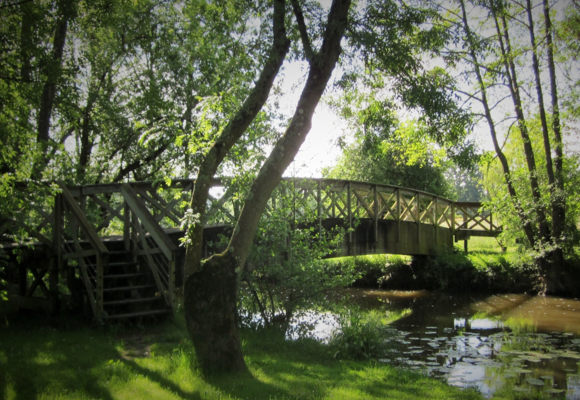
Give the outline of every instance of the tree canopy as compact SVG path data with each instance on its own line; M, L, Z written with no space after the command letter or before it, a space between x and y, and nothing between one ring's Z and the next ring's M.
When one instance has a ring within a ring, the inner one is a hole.
M452 185L444 176L449 163L441 149L437 149L434 144L418 131L414 123L401 125L383 138L367 136L349 145L345 145L343 152L336 165L323 171L323 175L327 178L346 179L387 184L420 190L449 198L454 198Z

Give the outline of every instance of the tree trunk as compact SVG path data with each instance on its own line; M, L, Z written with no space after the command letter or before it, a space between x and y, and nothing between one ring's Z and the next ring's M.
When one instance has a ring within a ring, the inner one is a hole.
M558 95L553 49L552 30L552 25L549 13L549 5L548 0L544 0L544 14L548 61L550 80L550 88L552 100L552 127L554 136L555 148L554 172L555 178L555 193L552 199L552 231L553 239L557 247L552 253L550 258L553 266L561 271L564 266L564 256L562 246L563 234L566 222L566 198L564 188L563 159L563 147L560 122L560 117Z
M185 283L185 300L184 304L187 328L190 333L196 352L197 360L202 371L206 374L243 372L247 370L243 357L238 329L237 297L238 291L237 284L236 262L231 252L227 252L218 256L214 256L207 261L204 266L188 277Z
M542 268L544 285L543 292L547 294L563 294L567 291L565 286L564 259L560 241L565 223L565 211L562 206L566 199L562 195L563 191L562 182L562 166L561 151L562 147L559 123L559 113L557 104L557 90L553 60L551 33L551 24L548 6L544 2L544 16L546 24L546 39L548 47L548 58L553 105L554 131L556 146L556 167L558 179L554 170L554 164L552 160L552 151L543 94L534 28L531 1L527 0L526 6L527 10L531 45L532 45L532 57L541 123L546 161L546 169L550 191L550 201L552 220L552 228L549 242L556 247L539 261ZM554 108L554 99L556 103Z
M35 162L32 172L33 179L40 179L42 171L46 166L49 161L46 156L49 138L50 123L58 81L61 75L63 56L67 32L68 24L71 12L71 5L61 0L58 9L60 17L55 28L52 57L46 71L46 79L41 96L40 108L38 114L37 137L37 142L40 147L41 157L39 161Z
M336 0L332 3L320 51L311 59L309 75L290 125L281 139L279 140L261 169L246 198L243 209L227 249L224 253L212 257L199 269L187 278L185 287L186 295L185 311L189 330L193 340L201 367L204 373L226 372L240 372L246 369L243 361L237 323L237 297L239 280L260 218L271 194L279 182L284 171L294 158L310 129L312 116L337 62L341 50L340 45L346 26L350 0ZM196 301L202 302L199 306Z
M496 154L501 163L504 176L510 198L519 217L523 224L524 231L529 242L534 246L535 240L535 236L531 225L522 208L519 203L517 192L511 180L511 173L507 159L500 146L498 140L494 122L491 113L491 108L488 101L486 88L484 80L480 70L480 64L476 53L474 49L476 47L474 41L473 34L469 26L465 5L463 0L460 1L462 13L462 21L469 46L469 53L474 65L474 69L482 95L481 102L484 108L485 113L485 117L489 127L492 140ZM499 34L499 26L496 19L496 25Z
M542 129L542 134L544 146L544 151L546 159L546 171L548 176L548 180L552 197L554 196L554 185L555 181L554 174L551 145L549 135L547 119L545 108L544 101L537 50L537 46L535 36L531 1L527 0L526 5L528 17L528 25L530 36L530 40L532 48L532 64L534 73L537 96L538 96L538 106Z
M506 76L508 80L511 95L520 132L522 139L524 152L528 169L530 185L533 200L536 205L536 218L538 225L539 237L537 242L548 242L549 232L544 208L541 201L541 191L539 186L538 175L533 149L532 142L529 136L527 125L523 110L523 105L520 94L520 90L511 48L508 26L505 15L501 14L501 19L503 26L503 32L498 31L498 36L500 44ZM505 37L505 46L503 41Z

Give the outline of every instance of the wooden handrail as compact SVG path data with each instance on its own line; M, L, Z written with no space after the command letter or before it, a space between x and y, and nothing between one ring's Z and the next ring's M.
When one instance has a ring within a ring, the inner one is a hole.
M137 217L145 227L146 230L159 246L165 255L169 260L173 260L177 247L157 222L147 209L144 203L138 198L137 194L129 184L124 183L120 189L125 201L133 213L134 212Z
M100 253L108 256L109 251L101 240L96 231L89 222L84 212L80 208L78 204L67 187L63 182L57 182L62 192L63 198L79 223L81 228L86 236L92 247Z

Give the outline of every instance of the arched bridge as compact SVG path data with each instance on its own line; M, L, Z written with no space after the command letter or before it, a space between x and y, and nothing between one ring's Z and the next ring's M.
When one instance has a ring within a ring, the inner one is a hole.
M22 246L22 240L35 249L27 262L6 269L11 297L21 307L53 307L57 299L66 299L75 305L84 302L98 320L167 313L175 309L176 275L179 280L183 262L183 247L179 247L179 238L183 236L180 221L190 199L194 181L188 178L163 182L140 182L78 186L68 186L62 183L43 185L18 184L15 196L20 199L18 212L8 218L0 219L0 246L4 251ZM430 253L439 248L452 247L454 240L466 240L471 236L495 236L501 231L489 212L482 212L480 203L456 202L413 189L345 180L288 178L283 180L269 202L263 218L268 218L279 207L282 199L292 198L291 206L286 208L287 217L301 223L316 224L320 230L341 226L347 229L340 255L356 255L382 253L417 255ZM235 186L216 180L210 192L204 234L207 245L234 225L242 205ZM64 278L71 294L59 293L59 279Z

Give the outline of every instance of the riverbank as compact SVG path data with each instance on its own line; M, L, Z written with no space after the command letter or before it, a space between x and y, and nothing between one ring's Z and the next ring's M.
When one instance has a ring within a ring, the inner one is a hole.
M111 327L108 332L100 331L70 319L14 319L0 329L0 397L4 399L123 399L127 398L158 399L482 399L482 395L473 390L462 390L409 370L367 361L358 362L335 359L331 348L313 340L286 341L283 337L266 332L243 330L242 336L245 358L251 373L243 376L202 378L195 367L195 356L181 315L161 324L132 329Z
M524 293L536 293L541 289L539 277L534 267L521 261L516 244L503 249L495 238L474 237L469 240L469 253L464 253L462 243L457 244L454 250L438 254L432 257L425 256L417 257L394 255L373 255L337 258L325 260L327 264L338 271L344 268L354 268L361 274L361 278L354 282L353 287L376 288L392 290L434 290L450 292Z

